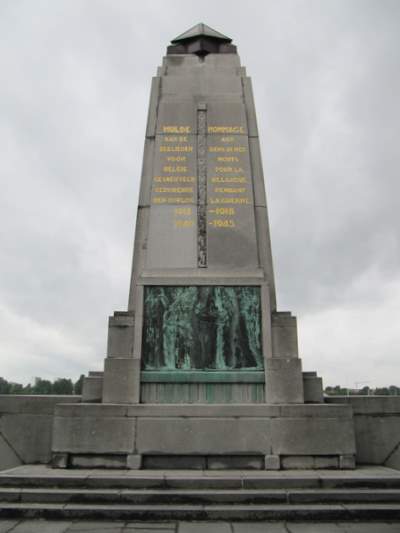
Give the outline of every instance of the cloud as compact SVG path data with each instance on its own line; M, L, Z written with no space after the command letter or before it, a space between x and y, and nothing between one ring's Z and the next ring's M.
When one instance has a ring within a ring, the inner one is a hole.
M34 377L38 376L46 378L63 377L67 375L74 377L78 375L82 364L82 359L92 365L97 364L93 348L84 339L57 325L51 326L28 317L13 313L7 308L0 306L0 333L2 341L2 365L6 366L10 379L19 382L32 382Z
M299 320L300 345L304 350L302 354L304 367L308 369L323 368L324 385L340 385L351 388L357 388L357 383L367 384L372 387L377 384L396 385L400 340L400 330L398 326L398 314L400 307L400 281L393 283L388 283L381 287L381 300L371 306L369 301L337 306L332 306L322 311L305 313ZM358 285L367 285L371 290L370 281L367 276Z

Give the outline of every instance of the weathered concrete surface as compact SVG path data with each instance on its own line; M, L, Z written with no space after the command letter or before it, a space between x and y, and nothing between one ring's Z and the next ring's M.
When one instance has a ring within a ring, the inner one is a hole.
M255 454L270 449L271 443L270 421L255 418L251 419L198 418L194 419L186 418L179 419L169 418L156 419L148 418L140 419L138 421L138 435L137 448L142 454L157 455L166 453L173 454L198 454L211 455L222 454L226 455L233 454Z
M282 404L287 403L302 404L304 400L303 382L301 360L297 358L272 357L266 361L266 401L270 404Z
M365 464L383 464L400 469L400 454L398 445L400 438L400 397L335 397L327 398L328 405L318 405L268 406L260 404L246 407L242 405L225 405L223 411L226 417L271 417L275 419L284 418L301 418L317 417L329 412L328 418L337 416L335 403L340 410L344 403L354 410L356 438L357 462ZM2 395L0 399L0 429L2 437L1 443L0 468L4 469L15 464L26 462L49 462L51 454L51 435L54 409L56 404L72 402L76 405L63 406L72 416L75 408L77 416L81 412L80 397L68 396L18 396ZM151 406L141 405L114 406L94 404L88 405L84 408L89 410L87 414L95 419L105 413L136 418L140 412L144 416L150 416L154 411ZM220 411L221 406L190 406L170 405L164 406L167 417L215 417L216 410ZM349 423L345 417L344 422L345 426Z
M271 317L272 327L272 351L273 357L291 358L298 357L297 321L295 317L288 312L274 312Z
M135 359L132 357L106 357L105 362L103 384L103 403L138 403L140 392L138 376L140 375L140 359Z
M65 405L57 406L55 414L53 452L73 454L134 454L143 456L168 457L173 466L173 457L186 456L200 456L209 460L209 456L226 455L229 462L237 456L253 456L256 461L267 455L277 455L283 457L297 456L296 468L341 467L340 456L354 456L355 448L351 408L346 406L324 405L279 405L255 404L250 405L204 404L181 405L177 404L143 404L131 405L95 404ZM300 456L311 458L302 464Z
M2 434L0 436L0 469L6 469L14 467L23 463L20 458L12 447L5 439Z
M323 403L324 401L323 387L322 378L317 376L316 372L303 372L303 379L304 399L305 403Z
M0 395L0 415L6 414L25 415L29 414L42 416L45 415L53 415L55 405L65 403L73 404L81 402L81 397L72 395Z
M108 357L129 357L133 355L133 340L134 318L132 314L116 312L113 316L109 317L109 323L107 347L107 353Z
M100 402L102 398L103 388L103 376L90 376L84 377L82 391L82 402Z
M100 416L87 416L83 410L82 417L75 416L69 417L55 416L54 421L52 448L54 452L63 452L71 450L71 453L82 454L109 454L128 453L132 452L135 434L135 419L122 416L107 416L106 411L103 411ZM68 442L68 450L65 449L65 442Z
M326 398L326 403L346 404L352 406L354 414L357 454L357 463L362 464L379 464L388 466L392 468L396 468L400 470L400 396L334 396Z
M44 396L34 395L30 396L20 395L0 395L0 470L19 464L30 463L47 463L51 457L51 445L53 418L54 409L56 404L65 402L74 403L80 402L80 396Z

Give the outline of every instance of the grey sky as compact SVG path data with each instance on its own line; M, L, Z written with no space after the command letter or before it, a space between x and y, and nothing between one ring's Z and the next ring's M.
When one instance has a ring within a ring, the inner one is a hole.
M328 384L352 385L366 380L372 385L400 384L399 366L400 344L399 146L400 120L400 1L381 0L250 0L244 3L231 0L152 0L147 2L114 0L1 0L0 5L0 184L0 375L16 381L30 381L34 376L75 378L91 369L101 369L105 352L108 314L126 308L141 162L150 83L170 40L200 21L232 37L253 80L267 187L279 308L298 315L300 348L304 370L317 370Z

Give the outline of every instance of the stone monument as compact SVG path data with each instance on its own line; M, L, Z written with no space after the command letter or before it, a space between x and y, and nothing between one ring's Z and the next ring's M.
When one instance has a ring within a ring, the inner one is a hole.
M324 404L321 379L313 372L303 372L298 352L296 317L277 310L267 209L256 117L250 80L230 38L201 23L173 40L152 84L145 142L128 311L116 312L109 320L108 347L103 372L92 372L85 378L82 403L56 406L52 444L53 464L59 467L198 468L354 468L355 441L351 406Z

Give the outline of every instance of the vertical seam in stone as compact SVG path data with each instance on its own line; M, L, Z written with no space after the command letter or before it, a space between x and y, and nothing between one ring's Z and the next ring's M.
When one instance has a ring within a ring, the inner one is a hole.
M199 268L207 268L207 135L207 110L205 103L199 103L197 109L197 175L198 179L197 216L197 262Z
M135 454L139 453L137 451L137 425L138 427L137 417L134 417L133 420L133 429L134 433L133 438L133 449L132 453Z

